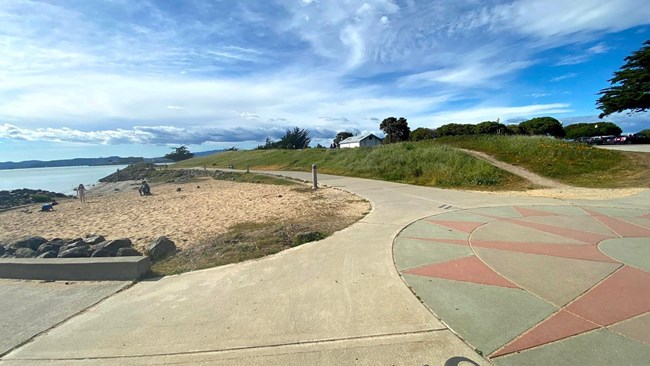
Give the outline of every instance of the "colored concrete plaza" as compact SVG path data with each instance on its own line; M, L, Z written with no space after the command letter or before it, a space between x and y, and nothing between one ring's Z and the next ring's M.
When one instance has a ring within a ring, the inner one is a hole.
M566 358L580 360L591 359L590 354L598 355L591 364L644 364L650 354L650 213L644 209L555 205L551 206L510 206L468 209L431 216L409 225L396 238L394 248L396 266L412 290L437 316L474 347L498 365L520 365Z

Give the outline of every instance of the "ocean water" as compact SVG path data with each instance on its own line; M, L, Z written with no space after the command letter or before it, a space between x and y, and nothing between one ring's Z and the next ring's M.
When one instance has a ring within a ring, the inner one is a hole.
M78 166L64 167L42 168L16 169L0 170L0 190L10 190L23 188L40 189L67 194L74 195L76 187L81 184L88 188L97 183L99 179L113 173L118 169L123 169L127 165L107 165L105 166Z

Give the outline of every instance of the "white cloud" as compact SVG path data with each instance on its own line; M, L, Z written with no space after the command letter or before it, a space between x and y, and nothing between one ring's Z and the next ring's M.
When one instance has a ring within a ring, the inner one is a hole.
M182 12L168 10L164 1L56 2L5 0L0 2L0 120L5 138L68 138L109 144L120 141L155 143L183 138L200 141L199 132L219 141L221 134L262 136L261 128L276 134L293 125L325 131L352 128L361 131L375 131L383 117L406 116L414 127L435 123L483 121L487 119L570 113L569 104L550 104L510 107L529 95L540 99L544 94L517 89L517 77L545 59L538 57L543 51L574 49L574 54L557 56L565 64L582 62L606 53L613 41L600 39L603 34L650 22L650 8L641 0L567 2L556 0L426 1L368 0L220 2L198 0L183 3ZM546 80L557 81L578 76L569 72ZM159 126L159 132L146 126Z
M536 104L524 106L512 107L480 107L458 111L445 112L432 115L431 118L435 124L430 127L436 127L448 123L475 123L487 120L495 120L499 117L501 120L516 119L525 119L535 117L542 115L559 114L573 112L569 104L563 103L554 103L550 104Z
M552 0L521 0L510 3L501 4L494 7L491 16L495 20L501 22L500 27L505 25L520 32L544 38L562 36L587 32L606 31L611 32L618 31L647 23L650 18L650 8L645 0L621 0L617 1L603 0L586 0L578 1Z
M578 75L575 73L565 73L567 74L560 75L556 77L551 78L550 81L552 82L556 82L567 79L576 77Z
M476 63L463 65L437 70L424 72L407 76L400 79L399 83L404 86L430 85L433 83L442 83L465 86L482 85L491 81L497 77L525 68L531 64L530 62L514 62L506 64L495 61L491 63Z

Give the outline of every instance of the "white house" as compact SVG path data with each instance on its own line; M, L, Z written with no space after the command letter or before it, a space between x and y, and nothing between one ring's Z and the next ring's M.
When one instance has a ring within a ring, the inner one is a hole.
M371 147L376 146L381 144L382 140L373 134L369 133L363 135L350 137L340 142L340 148L346 148L367 147Z

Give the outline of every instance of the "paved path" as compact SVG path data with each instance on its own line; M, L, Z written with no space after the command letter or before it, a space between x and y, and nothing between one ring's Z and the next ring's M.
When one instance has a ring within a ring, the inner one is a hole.
M372 202L373 210L360 222L319 242L311 243L262 259L139 283L93 306L2 358L0 364L154 364L167 363L244 365L339 364L372 365L466 365L489 363L472 349L484 345L468 337L472 347L462 341L424 305L413 295L400 276L393 259L393 241L407 225L425 217L438 214L448 215L461 210L493 207L500 212L504 207L565 207L567 202L549 198L515 197L443 190L353 178L319 175L319 182L359 194ZM609 202L598 202L603 207L617 206L649 210L650 192L646 191L635 197ZM541 320L551 312L552 304L537 305L536 320ZM415 289L416 293L447 323L448 319ZM285 173L296 178L309 180L309 173ZM483 315L473 317L479 326L486 319ZM480 350L486 355L500 343ZM571 202L589 208L591 202ZM474 301L469 297L460 299L459 304ZM419 274L404 274L405 267L399 267L405 277ZM455 279L438 279L442 281L459 282ZM463 336L463 330L451 328Z

